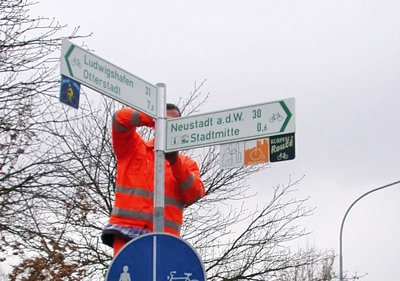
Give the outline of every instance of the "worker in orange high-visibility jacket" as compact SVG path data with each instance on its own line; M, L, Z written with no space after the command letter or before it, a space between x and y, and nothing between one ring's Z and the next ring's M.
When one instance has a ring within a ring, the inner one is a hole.
M114 248L114 257L126 243L139 235L153 231L154 189L154 139L146 142L135 129L142 126L154 127L154 121L151 117L132 108L124 108L114 113L112 124L112 138L114 151L117 161L117 171L115 195L115 201L109 221L103 230L102 237L102 242ZM183 209L204 196L205 191L197 163L189 157L175 152L165 153L165 186L164 231L179 236L183 218ZM172 118L181 116L179 108L172 104L167 104L166 118Z

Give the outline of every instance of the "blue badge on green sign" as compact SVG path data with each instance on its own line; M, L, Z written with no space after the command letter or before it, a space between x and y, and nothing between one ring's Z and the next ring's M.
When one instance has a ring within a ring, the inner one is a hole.
M80 87L80 83L72 79L65 76L61 75L61 83L60 96L60 100L61 102L78 109L79 105Z

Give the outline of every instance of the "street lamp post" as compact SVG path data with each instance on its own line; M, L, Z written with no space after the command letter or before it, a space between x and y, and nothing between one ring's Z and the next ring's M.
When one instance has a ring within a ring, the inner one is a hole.
M347 210L344 216L341 224L340 233L340 254L339 258L340 266L339 270L340 276L340 281L344 281L343 274L343 256L342 241L343 229L346 217L351 209L356 203L369 194L373 193L374 192L400 183L400 181L397 181L390 184L385 185L374 189L364 194L355 200L350 206Z

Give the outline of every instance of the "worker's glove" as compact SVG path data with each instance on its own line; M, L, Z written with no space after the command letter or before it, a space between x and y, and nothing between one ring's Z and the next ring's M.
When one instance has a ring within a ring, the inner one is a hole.
M173 152L165 153L165 158L170 164L171 165L175 164L177 161L179 156L179 152L177 151L175 152Z

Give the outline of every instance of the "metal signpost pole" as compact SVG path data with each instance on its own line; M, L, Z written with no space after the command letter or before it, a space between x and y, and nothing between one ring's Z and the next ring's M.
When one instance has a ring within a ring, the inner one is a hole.
M154 232L164 232L164 183L165 171L164 159L166 128L166 85L163 83L156 84L157 88L157 94L158 98L157 103L157 118L155 122L155 151L154 158L155 156L154 179L154 207L153 226Z

